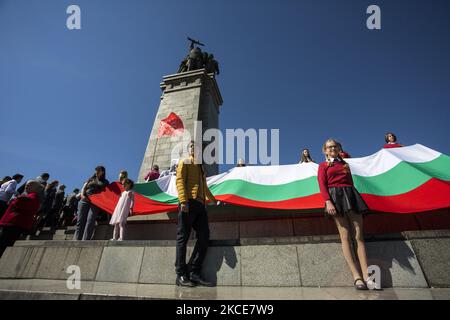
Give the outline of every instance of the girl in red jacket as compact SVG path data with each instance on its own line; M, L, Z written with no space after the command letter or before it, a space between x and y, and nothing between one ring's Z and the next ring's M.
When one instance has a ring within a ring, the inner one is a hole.
M369 281L368 269L365 245L363 235L363 219L362 214L368 211L368 207L354 186L349 166L339 155L340 149L340 144L336 140L328 139L323 146L323 150L327 161L320 163L318 171L318 179L320 191L325 201L325 213L327 217L333 217L338 229L342 244L343 253L347 263L353 275L354 280L354 285L357 290L367 290L367 281ZM352 236L355 240L355 250L357 254L359 262L355 261L352 252Z

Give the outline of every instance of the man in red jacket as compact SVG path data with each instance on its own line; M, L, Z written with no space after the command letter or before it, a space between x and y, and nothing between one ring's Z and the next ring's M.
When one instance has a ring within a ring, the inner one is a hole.
M4 215L0 221L0 257L6 249L7 246L12 246L15 242L23 233L27 233L31 231L40 205L38 194L43 186L37 181L31 180L26 183L25 190L26 194L20 196L11 201Z

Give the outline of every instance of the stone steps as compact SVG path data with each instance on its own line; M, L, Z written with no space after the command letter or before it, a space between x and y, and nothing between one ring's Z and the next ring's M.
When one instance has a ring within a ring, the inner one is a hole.
M286 287L321 287L352 286L353 281L342 254L339 239L335 236L311 236L309 237L287 237L212 241L203 267L203 277L219 286ZM76 265L80 267L82 281L122 283L172 285L175 280L174 264L175 254L175 244L174 240L112 242L108 241L18 241L15 246L7 249L0 260L0 279L39 279L66 280L69 275L66 271L69 266ZM370 239L367 243L369 263L380 266L382 286L399 288L406 287L420 288L433 287L450 287L450 230L417 231L391 235L385 235ZM193 250L192 241L188 248L188 257Z
M81 289L67 289L66 281L60 280L0 280L0 300L130 300L149 300L158 299L158 303L174 304L167 300L178 300L181 305L187 300L265 300L269 299L278 300L372 300L450 300L450 289L446 288L395 288L385 289L381 291L372 291L360 292L351 287L335 287L323 288L301 287L223 287L207 288L203 287L189 288L182 288L171 285L137 284L119 283L83 282Z
M25 236L22 240L72 240L75 232L76 228L71 226L64 229L57 229L53 231L48 227L43 228L41 231L34 235L29 235Z
M13 290L0 290L0 300L153 300L154 298L149 297L133 296L129 296L117 294L103 294L81 293L72 293L50 292L35 291Z
M237 240L251 238L257 239L262 238L283 238L305 236L337 235L337 230L333 220L323 218L323 213L305 213L285 211L274 211L250 208L238 208L228 205L215 211L210 208L209 217L210 239L215 240ZM366 216L364 223L364 231L367 237L398 233L410 230L417 230L422 231L427 230L450 229L450 208L443 210L412 215L384 214L379 213ZM174 240L176 233L176 213L165 213L155 215L131 217L126 227L125 240ZM44 228L40 235L27 237L26 240L72 240L76 227L70 227L53 232L48 228ZM93 240L108 240L112 238L113 228L105 222L99 222L95 230ZM190 238L195 239L194 231Z

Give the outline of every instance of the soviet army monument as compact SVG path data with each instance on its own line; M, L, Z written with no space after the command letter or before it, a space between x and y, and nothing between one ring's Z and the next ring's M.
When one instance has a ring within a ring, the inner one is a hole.
M157 164L161 170L169 169L172 158L177 157L173 155L173 150L182 143L187 145L188 135L174 137L166 136L158 138L158 132L161 120L167 118L172 111L182 120L185 131L189 132L191 138L195 139L200 135L195 130L194 121L202 121L202 133L210 128L219 128L219 108L223 102L215 77L219 72L218 64L213 55L203 51L197 46L205 46L199 41L188 38L190 45L188 54L182 61L176 74L164 76L160 86L163 91L158 111L153 125L139 173L138 181L143 182L146 175L151 169L152 164ZM208 176L218 174L218 164L205 165L205 169Z

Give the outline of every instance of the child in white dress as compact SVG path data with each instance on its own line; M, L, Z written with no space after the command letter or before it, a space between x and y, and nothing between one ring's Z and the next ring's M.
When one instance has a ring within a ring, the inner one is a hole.
M128 216L132 214L134 203L134 194L133 190L134 182L128 178L124 180L123 184L125 191L123 191L119 200L116 206L113 214L109 223L114 226L113 240L123 241L124 237L125 227Z

